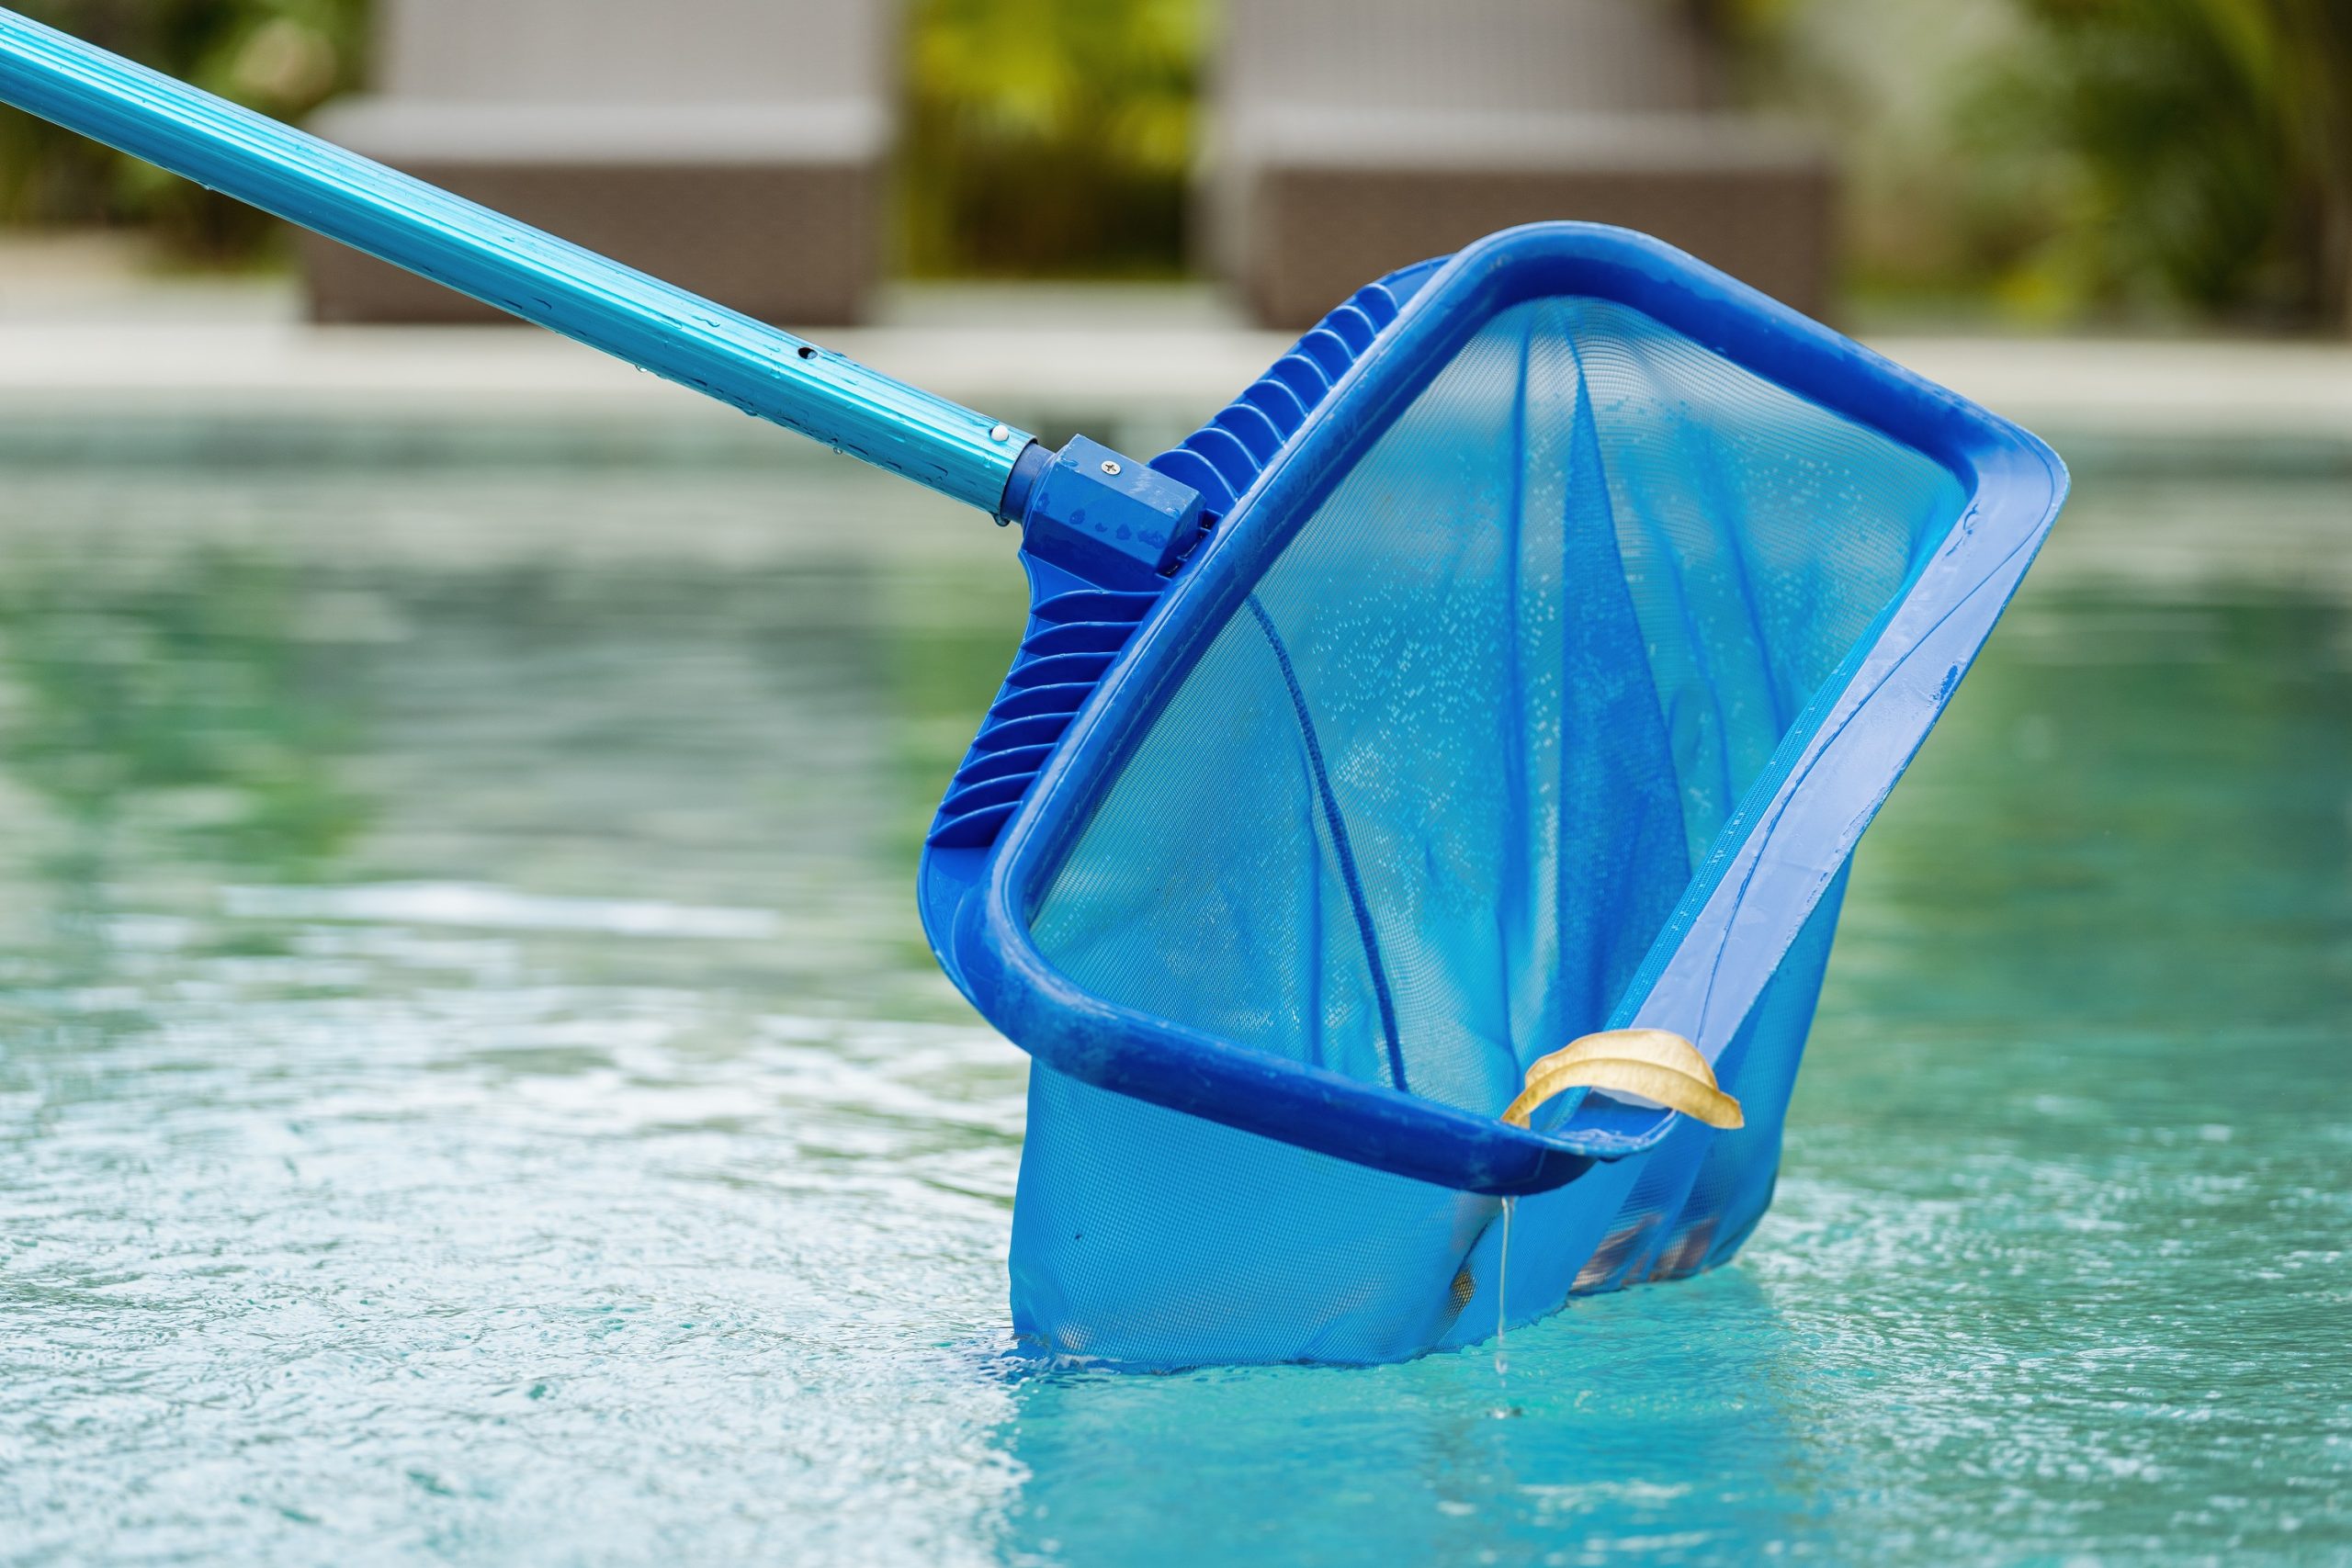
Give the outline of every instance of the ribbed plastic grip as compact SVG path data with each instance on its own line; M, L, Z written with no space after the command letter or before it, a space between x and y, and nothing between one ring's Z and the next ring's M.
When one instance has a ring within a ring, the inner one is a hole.
M994 841L1069 724L1159 593L1057 591L1067 580L1057 574L1033 610L1028 635L933 822L928 842L940 849L985 849ZM1226 512L1324 400L1340 378L1442 263L1442 258L1401 270L1362 289L1326 317L1241 396L1179 446L1151 460L1150 468L1202 492L1210 515Z

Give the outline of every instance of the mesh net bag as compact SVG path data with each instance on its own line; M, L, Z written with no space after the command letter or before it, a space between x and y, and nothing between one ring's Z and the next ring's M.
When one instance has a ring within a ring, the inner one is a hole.
M1117 627L1091 679L1007 684L1016 705L1059 684L1080 690L978 847L942 956L989 1014L1036 1054L1011 1261L1016 1331L1046 1349L1136 1363L1387 1360L1481 1338L1587 1292L1698 1271L1732 1255L1770 1201L1784 1110L1828 953L1848 853L2030 559L2062 485L2046 447L1647 241L1559 224L1463 288L1462 267L1400 276L1327 333L1348 355L1312 342L1160 467L1210 491L1220 518L1170 592L1125 624L1102 606L1032 619L1050 646L1074 624ZM1478 1144L1536 1060L1580 1034L1638 1022L1687 1034L1747 1114L1728 1133L1626 1097L1569 1090L1536 1117L1533 1164ZM1773 331L1837 354L1822 368L1882 378L1911 400L1775 358ZM1990 507L1987 454L2040 481ZM1733 304L1770 331L1745 343L1695 304ZM1515 1191L1507 1301L1498 1298L1503 1195ZM1985 444L1981 453L1936 434L1941 418ZM1601 255L1651 265L1630 279L1592 263ZM1040 609L1085 591L1043 581Z

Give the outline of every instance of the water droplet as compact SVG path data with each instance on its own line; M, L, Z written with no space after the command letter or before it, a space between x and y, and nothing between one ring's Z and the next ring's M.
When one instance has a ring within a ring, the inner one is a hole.
M1507 1377L1509 1369L1505 1340L1507 1329L1506 1289L1511 1219L1516 1199L1507 1197L1501 1201L1501 1231L1497 1278L1498 1313L1497 1347L1495 1356L1495 1368L1498 1380Z

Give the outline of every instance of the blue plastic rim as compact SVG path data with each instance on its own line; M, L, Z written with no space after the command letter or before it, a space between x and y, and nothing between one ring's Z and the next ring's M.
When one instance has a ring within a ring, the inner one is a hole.
M2026 431L1913 374L1658 241L1607 226L1548 222L1497 233L1434 268L1397 275L1394 319L1307 336L1331 383L1272 454L1237 466L1222 444L1197 439L1154 465L1191 479L1215 457L1232 485L1202 481L1218 515L1207 538L1157 598L1114 594L1032 561L1041 612L1101 596L1118 635L1060 684L1071 711L1012 739L1030 738L985 813L991 831L957 844L934 834L923 876L924 919L944 967L987 1017L1039 1060L1082 1082L1374 1168L1473 1193L1540 1193L1661 1142L1678 1118L1599 1099L1551 1131L1510 1128L1496 1119L1255 1050L1104 1000L1074 984L1042 955L1029 930L1041 895L1140 736L1315 508L1483 323L1522 301L1567 297L1625 305L1762 379L1932 459L1965 493L1956 522L1792 725L1702 863L1611 1022L1681 1032L1713 1060L1724 1052L1918 746L2015 590L2063 502L2067 479L2056 455ZM1204 431L1241 448L1226 416ZM958 778L967 794L987 798L990 781Z

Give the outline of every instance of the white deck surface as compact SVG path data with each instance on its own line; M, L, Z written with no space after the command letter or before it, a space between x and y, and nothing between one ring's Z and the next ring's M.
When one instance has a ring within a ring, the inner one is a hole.
M517 409L675 419L740 417L590 350L532 328L319 328L303 323L290 279L177 277L141 271L107 243L73 240L0 243L0 412L34 406L45 413L460 414ZM1290 336L1245 327L1208 288L1186 287L904 287L885 292L875 325L813 333L825 344L953 399L1035 427L1109 420L1129 442L1172 439L1216 411L1286 346ZM2352 439L2352 344L2321 342L2000 336L1874 338L1871 347L2050 436Z

